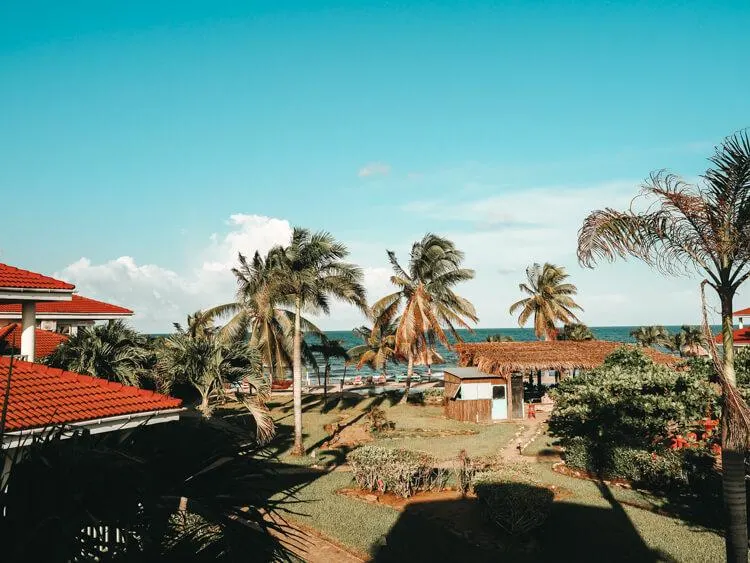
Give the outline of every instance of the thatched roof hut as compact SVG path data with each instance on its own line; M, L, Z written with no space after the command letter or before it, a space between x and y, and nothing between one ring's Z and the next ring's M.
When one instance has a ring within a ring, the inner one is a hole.
M606 357L615 350L625 345L619 342L595 341L543 341L521 342L459 343L455 347L459 355L461 366L475 366L485 373L503 375L541 370L571 371L575 369L590 369L600 366ZM641 349L657 364L674 365L680 362L680 358L649 348Z

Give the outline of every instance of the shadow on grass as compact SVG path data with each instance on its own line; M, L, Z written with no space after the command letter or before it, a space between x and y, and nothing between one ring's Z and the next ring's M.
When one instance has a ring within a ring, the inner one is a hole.
M643 562L670 561L668 557L651 549L643 540L623 509L605 486L601 489L602 495L610 502L611 508L594 507L566 502L554 502L549 518L543 526L529 535L511 535L504 532L489 519L480 501L471 498L409 504L373 555L373 561L387 563L402 561L480 562L501 561L526 562L542 561L575 562Z

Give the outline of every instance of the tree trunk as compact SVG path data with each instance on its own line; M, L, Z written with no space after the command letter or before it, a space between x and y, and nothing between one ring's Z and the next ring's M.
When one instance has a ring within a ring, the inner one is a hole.
M728 409L722 409L722 479L726 521L726 558L728 562L747 563L748 557L748 543L745 471L745 450L743 445L737 442L745 442L728 436ZM734 363L733 334L733 320L732 316L733 296L729 292L725 294L720 293L722 314L723 370L725 379L734 386L736 382Z
M302 438L302 394L301 329L301 300L298 295L295 300L295 313L293 343L293 398L294 420L294 445L290 454L299 456L304 455L304 448Z
M199 410L203 416L207 417L210 415L209 398L209 394L199 390L201 398L201 401L198 407L198 411Z
M404 394L400 402L405 404L408 400L408 396L411 382L411 378L413 374L414 364L414 358L413 351L410 350L408 354L407 375Z
M328 384L330 372L330 364L327 360L326 363L324 375L324 404L328 403L327 402L328 388Z
M343 394L344 389L344 385L346 376L347 368L347 364L345 361L344 366L344 370L341 382L340 388L340 392Z
M537 385L538 389L541 389L542 383L542 370L537 370Z

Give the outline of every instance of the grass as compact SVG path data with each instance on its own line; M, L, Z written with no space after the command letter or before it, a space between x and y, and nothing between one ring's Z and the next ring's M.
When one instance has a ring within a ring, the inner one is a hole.
M371 407L376 406L383 409L387 418L395 423L395 430L375 437L375 445L394 448L401 447L429 452L441 460L448 460L456 457L461 449L466 449L469 456L489 456L497 454L515 434L518 425L507 423L481 425L446 419L441 406L430 406L410 404L399 404L397 397L391 396L331 398L326 405L320 395L310 395L303 398L303 441L308 455L297 459L289 454L292 446L294 416L292 397L278 397L268 404L277 427L277 437L271 445L277 455L287 463L331 465L342 461L342 453L320 448L329 435L324 426L337 422L355 420L355 424L364 424L364 417Z

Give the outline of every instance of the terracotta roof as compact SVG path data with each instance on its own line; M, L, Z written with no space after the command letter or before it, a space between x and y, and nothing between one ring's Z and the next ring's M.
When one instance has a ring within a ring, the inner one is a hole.
M606 357L616 349L626 345L621 342L595 341L548 341L481 343L464 343L455 345L459 354L461 366L475 366L486 373L502 375L519 371L555 369L555 370L588 369L600 366ZM642 350L657 363L673 365L681 362L680 358L648 348Z
M65 290L73 290L75 286L66 282L55 279L44 275L10 266L5 264L0 263L0 288L13 289L42 289Z
M733 316L750 316L750 308L746 308L737 311L733 313Z
M740 329L738 328L733 330L734 343L742 345L745 344L750 344L750 328L744 328ZM721 332L714 336L714 341L718 344L723 344L723 340Z
M37 328L35 331L35 358L40 359L50 355L60 344L69 338L65 335ZM22 332L20 323L13 323L0 328L0 341L4 341L13 348L20 349L21 333Z
M74 294L71 301L37 302L36 309L37 314L101 314L132 315L133 311L122 307ZM8 313L21 314L21 304L11 303L0 304L0 313Z
M17 431L43 427L56 424L72 423L124 415L180 408L181 400L153 392L37 364L14 360L5 431ZM9 370L9 358L0 358L0 380L5 381Z

